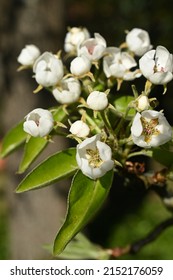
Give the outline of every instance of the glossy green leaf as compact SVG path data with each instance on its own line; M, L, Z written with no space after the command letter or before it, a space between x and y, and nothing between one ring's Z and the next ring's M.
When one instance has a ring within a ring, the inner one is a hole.
M37 157L46 146L47 146L48 142L49 141L44 138L38 137L31 137L28 142L25 143L24 154L21 162L19 166L18 173L23 173L31 164Z
M27 135L23 130L23 121L22 121L14 127L7 133L2 142L1 153L1 157L5 157L11 153L15 150L22 144L23 144L26 139Z
M65 249L61 254L57 256L57 259L68 260L86 260L91 259L100 260L105 259L103 260L109 259L110 255L108 251L109 250L105 250L100 246L94 243L93 243L85 236L81 233L81 232L77 234L68 244ZM52 255L52 245L50 246L51 245L47 246L44 246L46 250L47 249Z
M120 112L121 113L125 114L128 106L130 102L134 100L134 97L129 95L123 95L125 96L120 96L115 99L114 104L116 108L116 110ZM133 117L135 115L135 111L133 108L129 110L128 116Z
M65 221L57 235L54 244L54 254L57 255L61 253L72 238L86 225L97 211L98 211L105 200L109 192L112 183L113 177L113 171L110 171L98 180L92 180L84 175L80 170L75 176L72 182L72 185L69 194L67 215Z
M78 168L76 161L76 149L74 148L69 148L69 149L62 151L59 152L51 156L40 164L29 173L22 181L19 185L16 191L18 193L19 193L39 188L41 188L56 182L68 177L74 174Z
M165 149L160 148L156 148L154 149L153 150L153 158L157 161L163 165L167 167L169 167L173 165L173 152Z

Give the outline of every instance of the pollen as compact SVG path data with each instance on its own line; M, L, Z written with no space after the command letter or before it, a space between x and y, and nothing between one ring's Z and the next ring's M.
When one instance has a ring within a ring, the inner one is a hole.
M99 151L96 147L96 150L88 149L86 151L86 158L88 159L89 165L95 168L96 168L100 167L103 162L101 158L100 159Z
M160 134L159 130L155 127L159 124L158 118L153 119L149 120L145 119L146 118L141 117L141 122L143 127L143 131L142 134L144 137L145 142L149 143L151 140L152 136L155 136Z

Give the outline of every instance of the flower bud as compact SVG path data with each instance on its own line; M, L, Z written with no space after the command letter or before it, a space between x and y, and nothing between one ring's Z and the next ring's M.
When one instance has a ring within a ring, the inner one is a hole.
M75 58L71 61L70 70L73 75L77 76L81 76L86 74L90 71L91 65L91 63L89 59L83 55L81 56L79 56Z
M81 88L80 83L77 79L73 78L68 78L61 80L61 81L58 87L53 89L52 93L55 98L59 103L64 104L68 104L76 102L78 100L81 93Z
M105 143L100 141L100 135L98 134L90 138L86 138L83 142L77 145L77 150L76 157L77 163L83 174L92 179L96 180L96 179L101 177L106 174L109 170L113 169L114 163L112 159L112 152L110 147Z
M142 56L145 52L149 51L152 47L151 43L150 45L150 40L148 32L142 29L137 28L135 28L130 31L130 33L129 31L126 37L126 43L130 51L132 51L135 55L140 56Z
M24 131L34 137L43 137L49 134L52 129L53 129L54 123L53 117L51 113L47 110L39 108L32 110L26 117L26 120L23 125L23 127Z
M137 105L136 104L136 109L139 111L143 111L148 109L150 105L150 103L148 97L144 95L142 95L138 97L136 101Z
M33 70L35 74L35 78L38 84L39 84L45 87L48 87L56 85L62 78L64 73L62 61L54 55L48 52L44 52L35 62L33 68Z
M104 110L108 105L108 101L107 94L103 92L98 91L94 91L92 92L91 92L87 99L87 101L86 101L89 108L93 110L99 110L97 111Z
M77 46L85 40L89 38L91 36L86 28L82 28L74 27L72 28L70 28L65 37L64 48L66 52L76 53L77 49Z
M79 121L76 121L72 124L70 128L70 132L74 135L78 137L82 137L83 138L88 136L90 131L89 127L86 123L81 120L77 120Z
M34 64L35 60L39 57L40 53L40 50L34 45L26 45L25 48L22 49L17 59L17 61L21 64L25 66L30 66Z

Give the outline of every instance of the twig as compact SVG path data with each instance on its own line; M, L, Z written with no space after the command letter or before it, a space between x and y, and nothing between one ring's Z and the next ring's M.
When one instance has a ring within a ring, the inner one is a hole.
M111 249L109 249L109 253L114 257L119 257L126 254L135 254L141 250L143 246L144 246L150 243L156 239L167 227L172 226L173 226L173 218L170 218L168 219L157 226L156 226L154 230L150 232L147 236L123 248L118 247Z

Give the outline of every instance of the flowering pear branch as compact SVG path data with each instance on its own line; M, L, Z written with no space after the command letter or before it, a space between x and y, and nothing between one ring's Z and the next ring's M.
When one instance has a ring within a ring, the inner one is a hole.
M167 180L173 180L172 171L173 162L172 145L172 127L167 120L164 108L158 109L159 101L157 94L153 95L153 89L159 85L163 85L163 94L167 89L167 84L173 80L173 56L164 46L160 45L155 47L151 44L148 32L139 28L134 28L126 33L124 41L119 45L108 46L104 37L97 32L92 36L86 27L72 27L67 30L64 42L64 50L58 50L55 54L48 51L42 53L37 46L31 44L24 47L17 58L19 65L18 70L31 69L37 86L33 92L41 94L43 88L48 91L49 97L54 99L55 104L53 108L33 108L14 129L10 131L4 139L2 147L2 156L7 155L14 151L23 144L25 144L24 155L19 168L20 172L25 171L43 150L49 142L53 145L53 138L57 135L73 140L72 147L64 151L59 151L31 171L22 181L16 190L20 192L42 187L60 180L72 176L71 186L69 194L66 219L56 238L54 249L57 254L63 251L66 245L90 220L92 216L102 205L108 194L110 187L114 187L113 180L115 172L120 177L127 176L126 181L130 181L133 176L129 176L130 173L142 180L147 188L161 182L167 189ZM136 252L146 244L155 239L164 229L172 224L172 219L159 226L145 238L125 248L116 248L111 251L112 256ZM152 158L163 164L166 172L162 174L154 170L144 170L144 165L137 162L135 157L140 155ZM145 83L140 92L134 83L142 77L146 79ZM134 81L130 91L124 90L123 84ZM171 203L167 201L167 205L171 208ZM153 177L147 174L154 174Z

